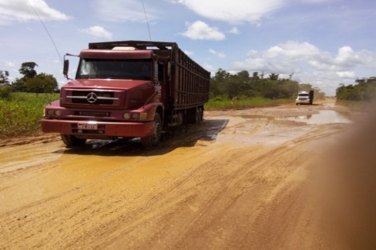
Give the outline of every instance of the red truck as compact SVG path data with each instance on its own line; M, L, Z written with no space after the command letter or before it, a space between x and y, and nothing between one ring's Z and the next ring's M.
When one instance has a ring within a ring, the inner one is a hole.
M172 127L187 123L199 123L203 120L204 103L208 100L210 73L190 58L174 42L132 41L116 41L110 42L90 43L88 49L82 50L79 56L79 63L75 79L69 79L68 75L69 65L69 60L64 58L64 74L69 80L60 90L60 99L47 105L45 109L45 115L41 122L43 132L60 133L63 141L67 147L74 147L84 145L87 139L140 138L143 145L148 146L155 146L159 141L162 133Z

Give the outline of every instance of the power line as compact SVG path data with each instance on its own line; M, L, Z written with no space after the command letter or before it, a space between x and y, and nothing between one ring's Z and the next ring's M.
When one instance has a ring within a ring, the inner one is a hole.
M49 38L52 43L58 57L61 64L63 63L62 58L62 57L54 40L52 36L42 19L36 10L31 3L30 6L34 13L37 17L47 34Z
M144 2L145 1L141 0L142 5L145 17L145 21L147 25L148 34L149 36L149 40L152 41L151 35L150 26L149 22L148 17L144 3Z

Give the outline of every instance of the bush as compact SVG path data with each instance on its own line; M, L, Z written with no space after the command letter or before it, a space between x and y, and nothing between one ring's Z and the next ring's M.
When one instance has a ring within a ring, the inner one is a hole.
M3 85L1 86L0 87L0 98L3 99L9 99L10 95L12 91L10 86L8 85Z
M41 73L32 78L27 78L25 82L25 87L27 92L38 93L53 93L57 88L57 80L51 75Z
M268 99L294 99L296 96L299 90L304 90L303 87L309 90L313 89L312 85L308 84L300 84L297 82L290 79L280 79L278 74L273 73L266 77L262 74L259 75L258 72L254 72L252 76L246 71L241 71L236 74L232 74L221 69L219 69L211 79L210 84L210 98L214 98L218 96L223 96L230 99L237 98L241 98L245 97L250 98L260 97ZM315 88L316 96L324 97L324 93Z
M376 80L375 76L367 79L358 79L355 84L351 84L346 86L342 84L337 88L336 93L337 100L342 101L366 101L370 100L376 96Z

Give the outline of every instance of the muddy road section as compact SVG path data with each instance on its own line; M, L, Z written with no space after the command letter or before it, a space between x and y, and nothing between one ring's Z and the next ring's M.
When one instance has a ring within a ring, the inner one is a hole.
M325 240L316 227L317 215L314 206L306 201L309 196L305 187L310 180L309 173L315 159L349 127L349 120L333 110L330 104L311 106L287 106L236 111L206 111L204 124L178 129L155 149L144 150L137 141L91 141L85 148L78 150L67 150L59 140L39 140L23 145L0 146L0 249L27 249L34 248L57 249L101 249L105 248L114 249L316 249L323 246Z

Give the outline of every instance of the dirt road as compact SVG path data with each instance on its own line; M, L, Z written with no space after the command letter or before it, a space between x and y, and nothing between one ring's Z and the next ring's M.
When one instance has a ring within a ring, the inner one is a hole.
M0 148L0 249L26 249L35 248L54 249L101 248L118 249L310 249L325 248L323 235L316 229L317 215L313 204L306 202L310 194L305 187L310 181L309 171L315 167L314 161L348 126L348 120L331 109L331 105L290 106L222 112L218 111L207 112L205 122L201 125L188 127L178 130L156 149L143 150L138 142L91 142L86 148L79 150L67 150L59 140L38 141L24 145L13 145Z

